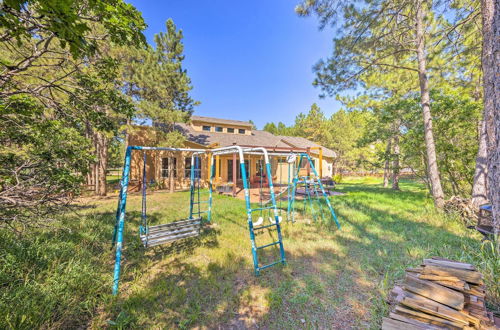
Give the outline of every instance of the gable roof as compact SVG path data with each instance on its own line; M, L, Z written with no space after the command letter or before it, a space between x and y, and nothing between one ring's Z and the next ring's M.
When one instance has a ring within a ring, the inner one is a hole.
M221 147L230 146L234 144L239 145L245 145L269 147L284 147L288 149L289 145L285 143L278 137L269 132L257 130L252 130L251 135L239 134L233 134L212 132L200 131L196 131L188 124L184 124L180 123L175 126L183 134L184 134L189 141L206 146L216 143Z
M251 135L241 134L236 134L201 131L197 131L189 124L181 123L177 123L174 128L184 135L189 142L197 144L201 146L208 147L216 144L220 147L224 147L234 145L263 147L270 148L294 148L305 149L315 147L321 147L323 151L323 156L329 158L335 158L337 155L333 150L326 148L307 139L302 137L288 136L277 136L266 131L256 130L251 130ZM147 130L153 128L150 126L136 126ZM310 152L317 155L318 151L313 149ZM130 137L135 134L131 133Z
M200 121L208 123L219 124L226 124L233 125L250 127L250 129L253 125L249 122L245 121L233 120L223 119L211 117L197 116L192 115L191 117L191 121Z
M321 147L323 151L323 156L331 158L335 158L337 156L335 152L333 150L326 148L307 139L302 137L292 136L278 136L278 138L282 139L282 141L289 145L293 147L302 148ZM318 154L318 150L311 150L311 153L316 154Z

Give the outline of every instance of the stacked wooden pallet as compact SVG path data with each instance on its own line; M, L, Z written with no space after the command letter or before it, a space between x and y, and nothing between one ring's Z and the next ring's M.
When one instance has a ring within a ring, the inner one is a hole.
M403 329L407 330L418 329L496 329L493 320L493 315L486 310L485 301L485 288L481 273L477 271L473 265L434 257L430 259L425 259L422 267L407 269L403 283L392 290L389 299L391 310L389 317L383 319L382 330Z

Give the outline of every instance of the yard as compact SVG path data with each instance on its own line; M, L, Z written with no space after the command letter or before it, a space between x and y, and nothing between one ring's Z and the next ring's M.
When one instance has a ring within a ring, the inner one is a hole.
M181 243L144 251L137 236L141 201L139 193L128 198L124 259L120 296L114 299L110 294L114 253L110 248L117 196L82 200L74 212L54 221L51 228L41 229L29 236L17 237L5 230L0 232L0 250L8 252L0 256L0 316L11 328L124 327L188 328L195 327L250 327L289 328L296 327L319 328L376 328L385 312L384 297L395 281L403 276L405 267L417 265L424 257L436 255L475 263L485 275L493 308L498 309L499 287L493 285L499 270L498 260L487 261L488 245L481 246L479 235L469 230L457 219L436 213L423 185L410 181L401 181L401 193L382 188L379 178L348 179L336 189L346 195L331 197L343 229L304 220L293 223L283 223L284 244L288 263L287 267L277 266L263 271L260 277L254 277L243 201L224 196L214 196L213 225L198 238L186 240ZM148 213L152 222L164 222L187 217L189 203L189 193L155 192L149 196ZM268 233L261 233L256 240L269 240Z

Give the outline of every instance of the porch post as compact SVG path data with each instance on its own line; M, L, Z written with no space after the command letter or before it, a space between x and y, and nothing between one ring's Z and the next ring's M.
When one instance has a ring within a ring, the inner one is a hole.
M311 173L311 169L310 164L309 162L306 163L307 177L309 178ZM310 148L307 148L307 154L309 157L310 153Z
M232 169L233 175L233 197L237 196L236 195L236 191L237 175L237 164L236 166L237 158L236 153L233 153Z

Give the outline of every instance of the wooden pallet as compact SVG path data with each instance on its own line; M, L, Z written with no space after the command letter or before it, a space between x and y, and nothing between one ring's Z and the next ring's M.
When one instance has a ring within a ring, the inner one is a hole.
M476 270L473 265L436 257L425 259L421 267L407 269L404 281L393 289L390 294L389 302L391 309L389 316L383 319L382 328L387 330L400 329L495 329L493 315L486 310L485 303L485 289L482 274Z

